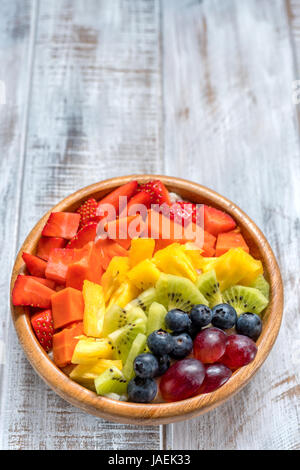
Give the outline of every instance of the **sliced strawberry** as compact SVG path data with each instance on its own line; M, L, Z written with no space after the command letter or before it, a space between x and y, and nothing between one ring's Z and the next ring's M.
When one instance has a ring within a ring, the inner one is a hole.
M49 308L51 305L51 296L56 292L28 276L19 275L17 278L13 289L12 296L13 305L17 306L21 305L25 306L29 306L41 308Z
M38 246L37 252L37 256L47 261L49 259L49 255L52 249L57 248L62 248L65 246L66 242L63 238L59 237L46 237L42 236L39 241Z
M52 212L42 232L42 236L53 237L60 237L68 240L73 238L76 234L79 226L80 220L80 214L64 212Z
M88 243L95 240L97 229L98 222L88 222L84 227L80 229L76 235L68 242L67 247L68 249L72 249L76 248L77 249L81 248L87 244Z
M120 214L120 217L125 217L123 216L129 215L129 210L135 210L131 208L137 204L143 205L146 209L150 208L151 202L151 197L149 193L145 191L141 191L132 197L127 205L127 214L123 214L125 213ZM137 213L141 213L138 210ZM130 214L133 215L135 214Z
M221 233L227 232L233 230L236 226L236 224L232 217L226 213L222 211L206 205L204 205L204 229L208 232L215 236Z
M105 209L103 206L105 204L109 204L113 206L115 210L116 215L118 215L120 211L119 205L120 201L119 198L122 196L127 197L127 201L136 193L138 186L138 181L132 181L118 188L110 193L101 200L98 204L98 209L97 213L99 214L99 208L100 210L102 205L103 211ZM113 214L107 214L107 211L106 214L102 214L101 217L102 219L105 215L107 218L107 220L113 220Z
M55 290L56 286L56 283L52 280L35 276L27 276L46 286L50 288L51 289Z
M22 257L26 265L27 269L31 275L39 277L45 277L45 271L47 266L47 262L36 256L25 252L23 252Z
M137 191L140 192L147 192L150 194L151 198L151 204L158 204L160 205L164 203L171 205L171 202L168 191L164 185L160 180L154 180L146 183L140 184Z
M103 269L106 270L111 260L114 256L128 256L128 251L116 242L115 241L108 238L106 239L99 239L96 243L96 245L99 250L101 262Z
M79 229L80 229L86 225L91 222L95 222L99 221L100 217L97 217L96 212L98 205L97 201L93 198L91 198L86 201L78 208L76 212L81 215L80 216L80 222Z
M31 317L31 323L34 331L42 347L48 352L52 349L53 341L54 325L53 327L52 311L50 309L38 312Z
M248 253L249 253L249 248L244 239L242 235L236 231L232 231L230 232L222 233L218 235L216 247L216 256L220 256L228 251L229 249L234 248L240 247Z

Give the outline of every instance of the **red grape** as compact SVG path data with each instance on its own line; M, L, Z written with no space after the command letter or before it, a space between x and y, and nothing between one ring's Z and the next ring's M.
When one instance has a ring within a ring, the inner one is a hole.
M175 362L162 377L160 383L160 390L163 398L167 401L176 401L183 400L198 394L205 376L205 368L201 362L193 358L188 358Z
M195 358L201 361L206 364L215 363L225 353L227 336L223 331L217 328L211 327L213 328L207 328L201 331L196 337L194 341L194 354Z
M256 355L257 351L257 346L253 340L246 336L233 334L233 335L228 336L225 354L220 360L220 362L228 367L233 370L248 364L253 361Z
M206 365L206 375L201 387L200 393L208 393L213 391L217 389L223 385L228 381L232 374L232 372L229 368L222 364L216 363L217 364Z

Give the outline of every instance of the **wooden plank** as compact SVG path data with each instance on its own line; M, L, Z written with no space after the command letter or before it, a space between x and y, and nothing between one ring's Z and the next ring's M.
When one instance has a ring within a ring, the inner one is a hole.
M166 0L162 2L164 67L163 88L165 126L164 139L167 174L189 178L212 188L233 200L253 218L266 234L279 260L285 285L285 315L280 335L268 359L248 386L236 396L215 410L197 419L167 427L165 447L176 449L300 449L299 421L299 325L295 324L295 315L300 306L299 290L300 222L300 196L299 183L300 173L299 140L296 118L296 106L292 103L293 59L285 2L281 0L217 1Z
M34 56L34 62L20 216L19 244L42 214L63 197L81 187L99 180L117 175L161 171L161 143L160 138L161 104L159 47L159 2L142 0L115 2L92 0L40 1ZM35 374L26 360L14 334L10 331L8 350L11 366L6 375L7 392L4 398L3 435L4 446L9 448L44 449L132 449L136 448L153 449L159 447L159 428L126 426L108 423L85 414L60 399Z
M6 404L3 398L7 385L4 374L8 370L10 358L7 349L12 333L11 331L9 336L10 322L10 313L8 299L9 283L16 247L19 215L20 195L24 152L24 140L27 121L27 104L30 76L30 67L33 38L33 0L17 0L13 2L9 0L4 0L1 5L0 26L0 78L2 92L0 106L0 147L1 151L0 164L0 189L2 202L0 209L0 235L1 241L0 262L1 266L0 277L0 290L2 301L0 307L0 449L4 438L3 420Z

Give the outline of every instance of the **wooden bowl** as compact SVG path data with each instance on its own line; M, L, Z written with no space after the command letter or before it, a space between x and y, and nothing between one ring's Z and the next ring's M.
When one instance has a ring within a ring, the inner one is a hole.
M50 359L39 344L31 327L28 308L11 306L12 316L20 342L32 366L48 385L65 400L91 414L116 422L147 425L156 425L188 419L204 413L220 405L244 387L250 380L267 357L277 337L281 323L283 306L283 289L280 271L273 253L265 237L250 218L234 204L219 194L201 185L182 179L157 175L133 175L124 177L114 178L91 185L78 191L64 199L43 216L27 237L18 254L13 270L11 281L11 290L18 274L24 273L25 267L21 255L23 251L29 252L34 254L44 225L51 211L73 211L88 197L101 198L112 190L134 179L143 182L153 179L161 179L168 189L177 193L183 198L196 203L206 203L229 213L238 223L254 257L261 259L266 277L270 283L271 291L270 302L263 319L263 330L258 342L258 352L254 361L250 364L237 370L227 383L215 392L172 403L148 404L140 404L121 402L98 396L93 392L86 389L73 381L58 368Z

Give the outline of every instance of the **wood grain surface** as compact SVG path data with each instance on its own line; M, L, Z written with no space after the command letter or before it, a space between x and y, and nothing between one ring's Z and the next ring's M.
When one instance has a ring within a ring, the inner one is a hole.
M3 300L0 307L0 343L5 351L5 364L0 366L0 448L19 449L133 449L137 448L210 449L300 449L299 418L299 345L300 163L298 108L292 101L292 81L300 79L299 60L299 3L295 0L83 0L1 0L0 31L0 79L6 83L7 105L0 105L0 184L2 200L0 212L1 252L0 290ZM8 295L10 273L16 252L33 225L50 206L80 187L111 176L152 172L184 177L209 186L237 203L263 230L278 257L285 286L285 313L280 335L269 358L249 385L231 400L214 411L193 420L159 429L112 424L85 414L60 399L38 377L27 362L19 345L9 316Z

